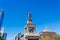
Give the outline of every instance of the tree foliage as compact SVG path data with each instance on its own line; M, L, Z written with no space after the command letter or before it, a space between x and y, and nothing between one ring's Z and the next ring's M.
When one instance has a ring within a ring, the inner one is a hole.
M1 37L1 32L0 34L0 40L4 40L2 36Z
M53 38L50 38L50 36L45 36L44 40L60 40L60 35L56 34L56 36L55 34Z
M48 36L45 36L44 40L50 40L52 39Z
M60 40L60 35L57 34L54 36L54 40Z
M57 39L60 40L60 35L57 34Z

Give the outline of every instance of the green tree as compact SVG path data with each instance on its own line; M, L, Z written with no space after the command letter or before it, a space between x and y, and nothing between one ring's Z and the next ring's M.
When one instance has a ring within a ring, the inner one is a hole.
M59 34L55 34L57 35L54 35L54 40L60 40L60 35Z
M60 35L57 34L58 40L60 40Z
M50 40L52 39L48 36L45 36L44 40Z
M54 40L58 40L58 36L56 35L54 35Z
M0 40L3 40L3 37L1 37L1 32L0 34Z

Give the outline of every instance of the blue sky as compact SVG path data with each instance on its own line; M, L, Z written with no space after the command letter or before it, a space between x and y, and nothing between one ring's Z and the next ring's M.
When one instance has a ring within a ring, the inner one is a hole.
M49 29L59 34L60 34L60 30L59 32L60 28L60 0L0 0L0 9L4 9L4 13L5 17L4 15L3 25L1 26L4 26L6 34L7 33L8 34L7 37L8 40L13 40L15 35L19 32L24 33L24 27L26 23L27 19L27 12L30 11L32 16L33 23L36 24L36 29L37 33L38 33L44 30L46 25L47 25Z

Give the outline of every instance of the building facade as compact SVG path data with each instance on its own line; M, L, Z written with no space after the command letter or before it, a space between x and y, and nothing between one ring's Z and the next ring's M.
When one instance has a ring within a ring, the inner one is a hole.
M1 8L0 13L0 29L1 31L1 27L3 20L4 16L4 12Z
M40 32L40 35L37 35L36 32L36 26L37 25L33 24L30 12L28 12L28 17L27 22L24 28L24 35L23 35L20 37L16 36L15 39L16 40L44 40L45 36L49 36L50 38L54 38L54 35L56 35L56 33L51 31L50 30L46 28L43 32Z
M44 38L48 37L52 40L54 40L54 38L56 34L57 33L53 32L46 28L43 32L40 32L40 40L44 40Z
M20 39L23 40L39 40L39 37L36 33L36 25L32 23L32 20L30 12L28 12L28 17L27 22L24 28L24 36Z
M15 40L21 40L21 33L19 33L15 36Z
M2 8L0 11L0 31L1 37L5 40L6 40L7 34L8 33L4 33L4 27L2 27L3 20L4 16L4 10Z
M3 39L6 40L7 34L8 33L3 33Z

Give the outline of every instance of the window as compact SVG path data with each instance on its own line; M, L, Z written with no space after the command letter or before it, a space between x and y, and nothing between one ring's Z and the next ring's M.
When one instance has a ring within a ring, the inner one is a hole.
M32 28L30 28L29 31L30 32L32 33L34 29Z

